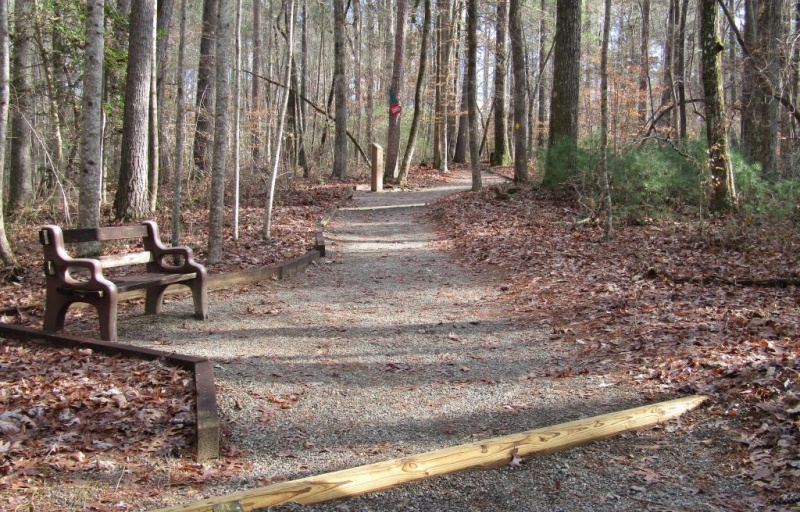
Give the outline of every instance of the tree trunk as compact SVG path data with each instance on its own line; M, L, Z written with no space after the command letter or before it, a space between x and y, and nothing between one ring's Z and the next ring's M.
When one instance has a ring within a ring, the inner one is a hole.
M467 15L467 47L468 109L470 140L469 139L471 173L472 177L472 191L479 191L482 187L482 183L479 156L479 144L478 135L480 131L480 123L478 115L477 98L477 46L478 0L468 0Z
M435 99L435 114L433 144L433 167L443 172L447 172L448 159L447 148L447 85L449 78L449 71L452 6L451 0L437 0L437 29L438 34L437 49L437 73Z
M151 29L153 33L151 51L151 80L149 110L149 130L148 137L149 141L148 154L148 209L151 214L156 212L160 170L160 154L159 123L157 81L158 70L157 65L157 16L155 10L151 22Z
M168 170L173 169L172 154L170 150L170 140L168 128L166 99L165 95L166 89L166 79L168 60L167 52L169 45L170 23L171 23L174 4L174 0L157 0L157 48L156 65L157 73L156 86L157 96L159 156L159 167L160 171L159 178L162 183L166 183L170 178Z
M674 68L675 27L676 27L675 19L679 0L669 0L669 5L667 22L666 39L664 47L664 56L662 72L663 78L662 78L664 89L662 93L661 103L662 107L668 105L675 105L675 100L674 87L675 83L673 74ZM675 117L674 110L670 109L662 118L663 122L667 124L670 132L673 126L673 121Z
M510 0L509 9L509 22L513 71L513 85L514 101L513 112L514 124L513 128L514 138L514 182L525 183L529 181L528 164L527 132L528 122L527 117L526 98L527 86L526 82L527 74L525 68L525 45L520 4L521 0Z
M83 98L81 144L81 170L78 221L78 228L97 228L100 224L100 218L103 151L103 98L102 93L104 61L104 0L93 0L87 3L85 63L85 71L83 79ZM100 244L87 245L81 249L81 256L98 254Z
M142 0L133 4L131 14L128 59L120 162L119 181L114 203L115 217L119 220L134 220L143 218L149 214L148 189L148 129L154 35L153 25L155 0Z
M641 18L640 46L639 51L639 75L637 104L638 118L640 127L644 127L647 121L648 112L649 70L649 50L650 0L644 0L640 1Z
M222 3L219 8L216 32L219 39L216 48L216 72L215 85L216 93L215 102L213 160L209 215L208 263L213 264L218 263L222 260L223 252L225 176L226 175L229 152L228 136L230 122L229 117L229 99L231 95L230 75L232 71L230 53L228 45L235 36L233 32L232 7L229 3Z
M510 161L510 153L507 136L507 87L506 83L507 71L507 57L506 46L508 17L508 0L497 0L497 13L496 30L494 88L494 150L491 165L507 165Z
M7 2L0 1L0 169L5 170L5 158L9 105L9 70L10 66L9 57L9 36ZM0 179L0 259L5 267L15 267L17 262L6 234L4 215L4 196L3 192L4 180Z
M724 48L719 38L717 28L717 17L718 9L716 0L700 0L700 36L702 55L702 76L705 99L705 111L708 154L708 165L710 172L710 211L721 212L730 210L734 203L735 193L733 175L727 148L727 133L724 108L724 99L721 78L721 55Z
M261 146L262 142L261 123L262 112L261 95L262 82L253 76L251 88L250 122L252 143L251 156L255 168L258 168L261 157ZM261 14L262 0L253 0L252 39L252 69L254 73L261 74L262 60L262 49L263 41L262 37Z
M601 77L600 92L600 108L601 112L600 125L600 159L598 167L605 186L606 210L606 222L604 232L605 239L610 239L613 233L612 202L608 166L608 130L609 126L608 111L608 56L611 16L611 0L605 0L603 31L601 47L601 62L600 73Z
M219 0L203 0L203 19L198 70L196 104L196 116L194 143L194 161L198 175L202 176L208 171L210 158L209 154L213 131L212 116L215 111L215 64L217 33L217 22L219 7Z
M31 125L34 119L33 98L33 62L34 42L31 28L33 9L33 1L16 2L12 87L14 94L12 100L16 107L13 111L11 122L11 135L9 185L9 212L19 211L31 203L33 196L32 134Z
M286 86L281 96L280 110L278 114L278 122L276 138L276 147L271 164L271 175L268 193L268 202L265 209L265 215L262 234L265 240L269 240L271 236L272 212L274 203L275 189L280 162L280 156L282 145L280 141L283 137L284 122L286 114L290 89ZM290 83L292 73L294 29L294 0L289 0L286 16L287 31L286 50L286 67L284 77L286 84Z
M679 16L678 29L678 36L676 40L676 59L675 68L676 82L675 87L676 101L678 108L678 136L681 141L685 141L687 137L687 122L685 84L686 79L685 60L685 44L686 20L689 0L682 0Z
M423 111L424 100L423 95L425 77L427 69L427 65L428 43L430 34L431 16L431 0L424 0L424 15L420 48L419 69L415 88L414 111L407 144L398 177L398 183L402 186L406 185L409 170L416 146L418 129Z
M333 0L334 4L334 76L335 120L334 159L332 177L340 179L344 179L347 175L347 95L345 79L346 65L345 40L345 27L346 17L344 0Z
M397 0L395 43L392 78L389 90L390 103L396 102L399 106L402 92L404 65L404 52L407 0ZM394 182L397 173L400 139L401 113L389 113L387 143L384 174L384 182L389 183Z
M537 109L537 146L541 148L545 146L546 127L548 123L545 93L545 82L544 78L546 69L547 62L545 49L548 33L546 18L547 9L547 0L541 0L541 7L542 19L540 23L540 42L538 50L539 54L538 57L539 67L537 100L538 104Z
M467 162L467 158L469 135L469 118L467 114L468 108L468 90L469 86L468 77L468 66L464 66L460 108L457 137L453 160L454 163L463 163Z
M181 3L178 64L177 73L177 103L176 126L175 163L173 185L172 210L172 229L171 242L173 246L180 245L182 193L182 178L185 125L185 101L186 97L185 86L185 56L186 50L185 45L187 30L187 0L182 0Z
M581 0L557 0L557 13L553 70L553 80L550 110L548 153L544 179L546 184L555 185L577 170L578 116L580 71L581 31Z

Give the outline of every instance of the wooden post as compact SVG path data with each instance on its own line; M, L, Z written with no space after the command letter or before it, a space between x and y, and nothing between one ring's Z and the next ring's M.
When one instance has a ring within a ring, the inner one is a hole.
M292 502L303 504L314 504L337 499L345 498L394 487L404 483L467 469L493 467L509 463L515 457L522 457L536 453L549 454L629 431L653 426L667 421L695 408L708 398L704 396L691 396L669 401L583 419L473 443L466 444L415 455L276 484L159 510L154 512L212 512L216 510L252 510ZM235 508L216 508L222 505Z
M383 183L384 161L383 150L382 146L376 143L372 143L371 146L372 168L371 183L371 192L381 192L383 189Z

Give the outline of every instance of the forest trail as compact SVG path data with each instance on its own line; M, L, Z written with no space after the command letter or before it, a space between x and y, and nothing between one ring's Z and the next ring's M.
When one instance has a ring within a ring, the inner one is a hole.
M457 264L451 254L435 250L440 238L420 207L443 194L469 189L467 176L464 181L439 188L416 191L356 192L353 201L337 213L326 228L327 256L293 279L219 291L210 295L211 319L205 323L186 319L192 301L172 298L158 318L135 316L120 319L120 341L212 359L224 432L224 453L235 455L242 464L199 490L205 497L258 487L265 483L310 476L647 404L637 390L601 376L554 372L579 355L575 346L552 340L548 329L507 312L491 272L476 273ZM714 418L698 410L663 428L630 434L553 455L531 459L521 466L460 473L313 508L319 510L555 511L612 510L732 510L727 498L750 493L724 462L734 442L714 432ZM170 486L144 503L147 509L197 500L197 486ZM299 510L305 507L288 504L278 510ZM170 472L169 461L157 471Z

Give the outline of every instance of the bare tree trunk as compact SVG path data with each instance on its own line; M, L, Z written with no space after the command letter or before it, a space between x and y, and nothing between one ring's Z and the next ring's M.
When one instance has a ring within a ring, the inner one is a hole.
M686 79L685 60L685 43L686 21L689 0L682 0L678 26L678 36L676 42L676 49L675 78L676 100L678 108L678 135L680 140L685 141L687 137L687 122L685 84Z
M557 21L555 39L555 48L549 129L548 155L545 172L545 182L551 185L556 184L567 175L573 173L577 167L578 116L580 73L581 27L580 22L581 0L557 0Z
M276 147L271 166L271 170L270 186L268 196L268 202L265 209L265 215L263 229L263 235L264 239L269 240L271 236L272 214L274 202L275 188L279 168L281 147L281 142L288 103L289 91L289 86L283 90L281 97L280 111L278 115L278 122L276 140ZM289 0L288 11L286 14L287 34L287 53L286 58L285 83L289 84L291 79L293 55L294 13L294 0Z
M546 19L547 0L541 0L541 5L542 19L540 23L540 39L538 60L539 64L538 89L537 98L538 105L537 110L537 141L536 145L541 148L545 147L547 119L547 105L545 95L545 83L544 79L547 62L545 49L548 33Z
M507 69L507 56L506 47L508 16L508 0L497 0L497 13L496 28L494 90L494 150L491 165L507 165L510 160L510 154L507 136L507 87L506 83Z
M197 118L195 125L194 148L194 162L199 175L203 175L208 171L210 158L209 154L213 131L212 116L215 109L215 61L217 36L217 22L219 7L219 0L203 0L203 20L198 71L196 104Z
M466 113L468 110L468 73L467 66L464 67L461 98L459 119L456 145L453 158L453 163L463 163L467 162L467 158L469 135L469 119Z
M167 54L169 43L170 26L174 4L174 0L158 0L157 5L157 55L156 59L157 65L156 86L157 96L159 156L159 178L161 183L166 183L170 178L168 170L172 168L172 153L169 149L170 143L166 113L165 81L168 61Z
M335 106L335 125L334 158L332 177L343 179L347 176L347 102L345 78L346 67L345 40L345 9L344 0L334 0L334 84Z
M404 52L407 0L397 0L395 43L392 78L389 91L390 98L399 102L402 91L404 67ZM397 172L400 142L400 129L401 113L390 112L388 124L387 146L385 160L384 181L388 183L395 180Z
M472 191L479 191L482 187L482 183L479 156L479 144L478 137L480 124L478 116L477 97L477 35L478 13L478 0L468 0L467 15L467 58L468 80L468 111L470 130L470 162L472 178Z
M448 156L447 151L447 86L449 79L449 60L450 62L452 4L451 0L437 0L437 24L438 32L437 55L437 73L435 103L435 115L433 161L433 167L446 173Z
M721 76L721 54L724 48L718 37L717 22L718 9L716 0L700 0L700 36L702 55L702 75L705 98L705 111L708 154L708 165L710 172L710 209L717 212L729 210L734 205L735 191L732 170L728 154L724 104Z
M148 204L150 213L155 213L157 204L159 179L160 152L158 100L157 87L157 16L155 10L151 22L151 27L153 34L152 38L151 57L151 82L149 104L149 131L148 135L149 141L148 155L149 160L148 167Z
M123 125L119 179L114 205L115 217L120 220L132 220L144 218L149 213L148 190L148 119L149 113L154 35L153 24L155 5L155 0L142 0L133 4L131 13L128 60Z
M601 66L600 73L601 77L600 104L601 115L600 124L600 152L599 171L603 179L605 187L606 211L606 222L604 232L605 239L610 239L613 233L612 202L608 166L608 128L609 124L608 113L608 53L610 33L611 13L611 0L605 0L602 44L601 45Z
M420 52L419 69L415 88L414 113L411 124L408 142L398 177L398 183L402 186L406 185L409 170L416 146L418 129L420 121L424 108L423 92L424 88L425 75L427 71L427 59L431 20L431 0L424 0L424 16L420 48Z
M180 24L177 89L176 140L175 150L176 156L175 161L172 206L172 229L171 242L174 247L180 244L181 224L182 186L182 178L185 124L185 101L186 97L185 86L185 45L187 30L187 12L186 4L188 0L181 0Z
M5 169L5 154L7 134L9 103L9 36L7 3L0 1L0 169ZM3 189L4 180L0 179L0 259L6 267L15 267L17 262L7 237L5 226L3 205L4 199Z
M232 8L228 3L222 3L219 8L217 29L218 43L216 47L216 86L213 157L209 211L208 262L212 264L219 263L223 255L224 209L225 176L227 171L229 151L228 143L229 129L229 98L231 94L230 74L231 70L229 50L227 45L234 37L233 29Z
M81 162L78 223L79 228L95 228L100 226L101 190L103 160L102 152L103 144L103 98L102 93L104 61L104 0L93 0L87 3L85 63L85 71L83 81L83 97L81 143ZM81 248L81 255L96 255L100 248L99 242Z
M261 147L262 142L261 123L262 112L261 91L262 86L261 81L255 78L252 79L251 94L251 112L250 116L251 122L252 145L251 154L253 164L257 169L261 156ZM261 21L262 0L253 0L252 39L252 69L254 73L261 74L262 60L262 47L263 43Z
M12 100L16 107L11 117L11 135L9 185L9 210L12 214L30 204L33 198L32 134L31 125L33 118L33 61L34 43L31 27L33 11L33 2L16 2L12 87L14 92Z
M637 110L640 127L644 127L647 121L648 112L649 70L649 56L650 12L650 0L644 0L640 1L641 21L639 57L640 62L639 69L638 94L637 102L638 104Z
M513 114L514 124L513 128L514 138L514 182L525 183L529 181L528 164L527 131L528 127L526 101L527 86L526 81L524 37L520 4L521 0L510 0L509 9L509 27L513 68L513 91L514 99Z

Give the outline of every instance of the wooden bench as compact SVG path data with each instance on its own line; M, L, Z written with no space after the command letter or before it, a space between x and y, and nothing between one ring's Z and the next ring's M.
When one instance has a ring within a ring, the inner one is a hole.
M70 305L77 302L88 303L96 308L99 316L101 339L109 341L117 341L117 307L119 295L124 292L145 289L145 314L157 314L161 312L164 293L169 285L178 283L191 288L194 304L195 318L204 320L208 318L206 271L204 267L194 261L192 249L187 247L166 247L161 243L156 222L146 221L139 225L64 230L54 225L43 226L39 234L44 253L44 271L46 278L46 302L43 329L50 332L56 332L64 328L65 316ZM144 251L132 253L108 255L95 258L73 258L68 253L64 245L85 242L100 242L124 239L140 239ZM104 274L104 269L144 264L144 272L109 277Z

